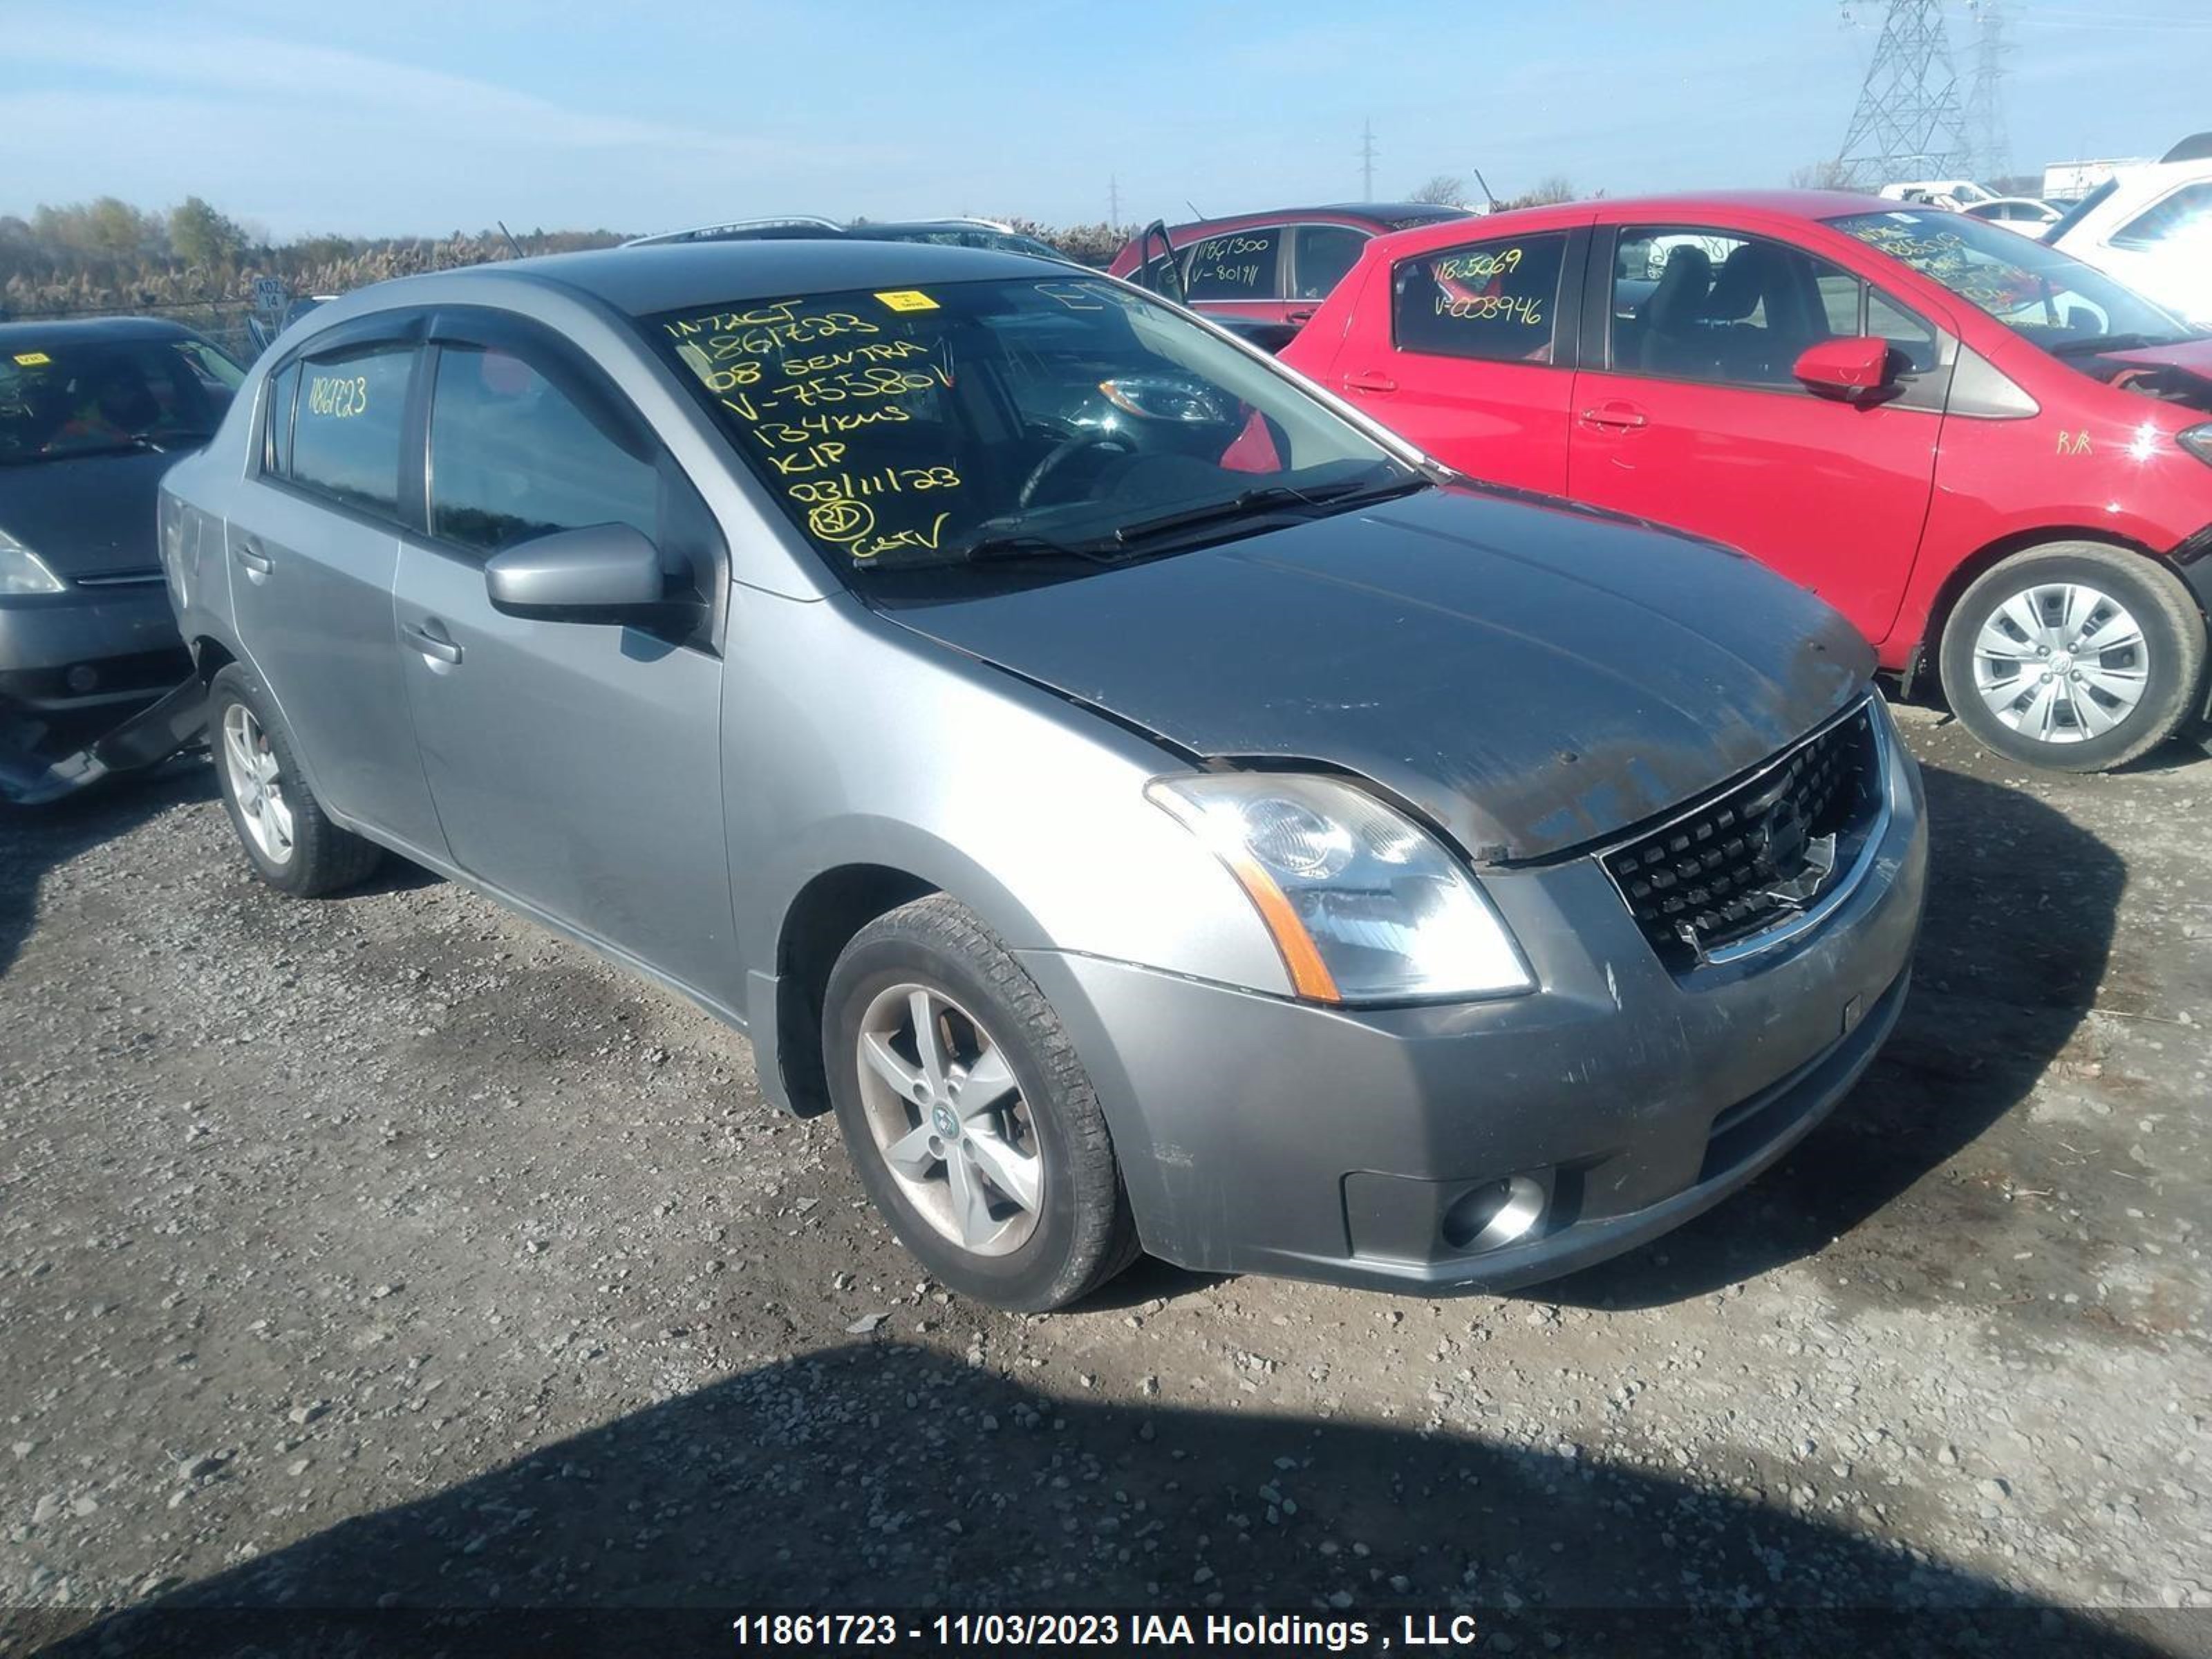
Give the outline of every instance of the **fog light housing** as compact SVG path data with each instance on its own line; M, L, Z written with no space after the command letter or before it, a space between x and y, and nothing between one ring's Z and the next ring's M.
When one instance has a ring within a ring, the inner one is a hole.
M1529 1175L1517 1175L1473 1188L1453 1202L1445 1212L1439 1228L1443 1238L1454 1250L1471 1254L1497 1249L1530 1236L1540 1222L1549 1200L1546 1188Z
M68 669L64 676L64 684L70 692L82 695L94 691L100 684L100 676L97 671L88 665L78 664Z

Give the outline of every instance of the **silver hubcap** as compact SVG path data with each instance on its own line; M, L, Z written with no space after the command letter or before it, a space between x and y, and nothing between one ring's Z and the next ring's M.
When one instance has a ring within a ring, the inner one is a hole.
M1042 1201L1043 1167L1033 1118L1001 1049L974 1017L940 992L910 982L894 986L874 997L861 1019L857 1055L862 1107L878 1149L905 1196L938 1232L970 1253L1000 1256L1019 1249L1033 1234Z
M234 703L224 712L222 753L234 797L252 843L274 864L287 863L293 853L295 828L292 811L285 797L276 761L265 732L252 711L243 704Z
M2038 741L2057 744L2087 741L2114 730L2133 714L2146 690L2150 665L2148 647L2140 626L2124 605L2098 588L2078 583L2051 583L2028 587L2003 602L1983 623L1973 646L1973 668L1977 690L1989 710L2008 727Z

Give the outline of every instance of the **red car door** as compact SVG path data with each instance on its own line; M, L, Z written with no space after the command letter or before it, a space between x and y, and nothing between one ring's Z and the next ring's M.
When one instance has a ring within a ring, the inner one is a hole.
M1574 374L1559 363L1574 335L1571 311L1579 286L1569 267L1574 232L1554 230L1476 241L1414 254L1370 271L1330 364L1322 368L1303 336L1285 356L1431 455L1477 478L1557 494L1566 490L1568 424Z
M1789 241L1704 225L1601 227L1591 257L1612 262L1602 325L1585 330L1586 341L1603 341L1575 378L1566 490L1573 498L1680 527L1738 547L1835 604L1872 641L1885 637L1896 614L1930 503L1951 349L1935 327L1851 272ZM1854 400L1808 388L1792 372L1801 352L1826 339L1875 334L1889 342L1893 382L1879 394Z

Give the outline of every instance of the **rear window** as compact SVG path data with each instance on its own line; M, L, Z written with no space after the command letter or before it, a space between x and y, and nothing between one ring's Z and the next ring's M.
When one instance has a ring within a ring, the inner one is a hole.
M1208 236L1193 246L1188 271L1188 298L1194 301L1273 299L1278 295L1277 276L1283 233L1279 227L1260 227Z
M210 344L190 337L107 339L82 336L43 340L30 333L0 349L0 464L31 464L89 454L192 447L213 434L244 372Z
M416 354L411 344L380 344L307 360L299 365L290 425L290 448L284 476L292 482L358 510L391 518L397 514L401 438L409 379ZM282 420L283 411L272 406L271 421Z
M1395 342L1402 351L1498 361L1547 363L1553 361L1558 295L1567 240L1562 232L1468 244L1401 261L1393 268L1393 311Z

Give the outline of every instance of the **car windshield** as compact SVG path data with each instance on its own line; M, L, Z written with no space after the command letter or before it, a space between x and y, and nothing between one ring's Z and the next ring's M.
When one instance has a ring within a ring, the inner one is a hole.
M64 460L86 455L196 445L213 434L244 372L210 343L190 337L120 339L59 336L41 342L34 334L0 347L0 465L16 465Z
M1978 218L1932 208L1843 216L1826 222L1946 288L2035 343L2063 356L2125 343L2130 346L2167 343L2192 337L2185 325L2125 284L2051 246Z
M1170 550L1423 484L1422 476L1269 368L1167 307L1104 279L1051 276L836 293L689 309L646 319L648 335L703 391L729 440L814 548L843 570L1033 556L1109 561Z

